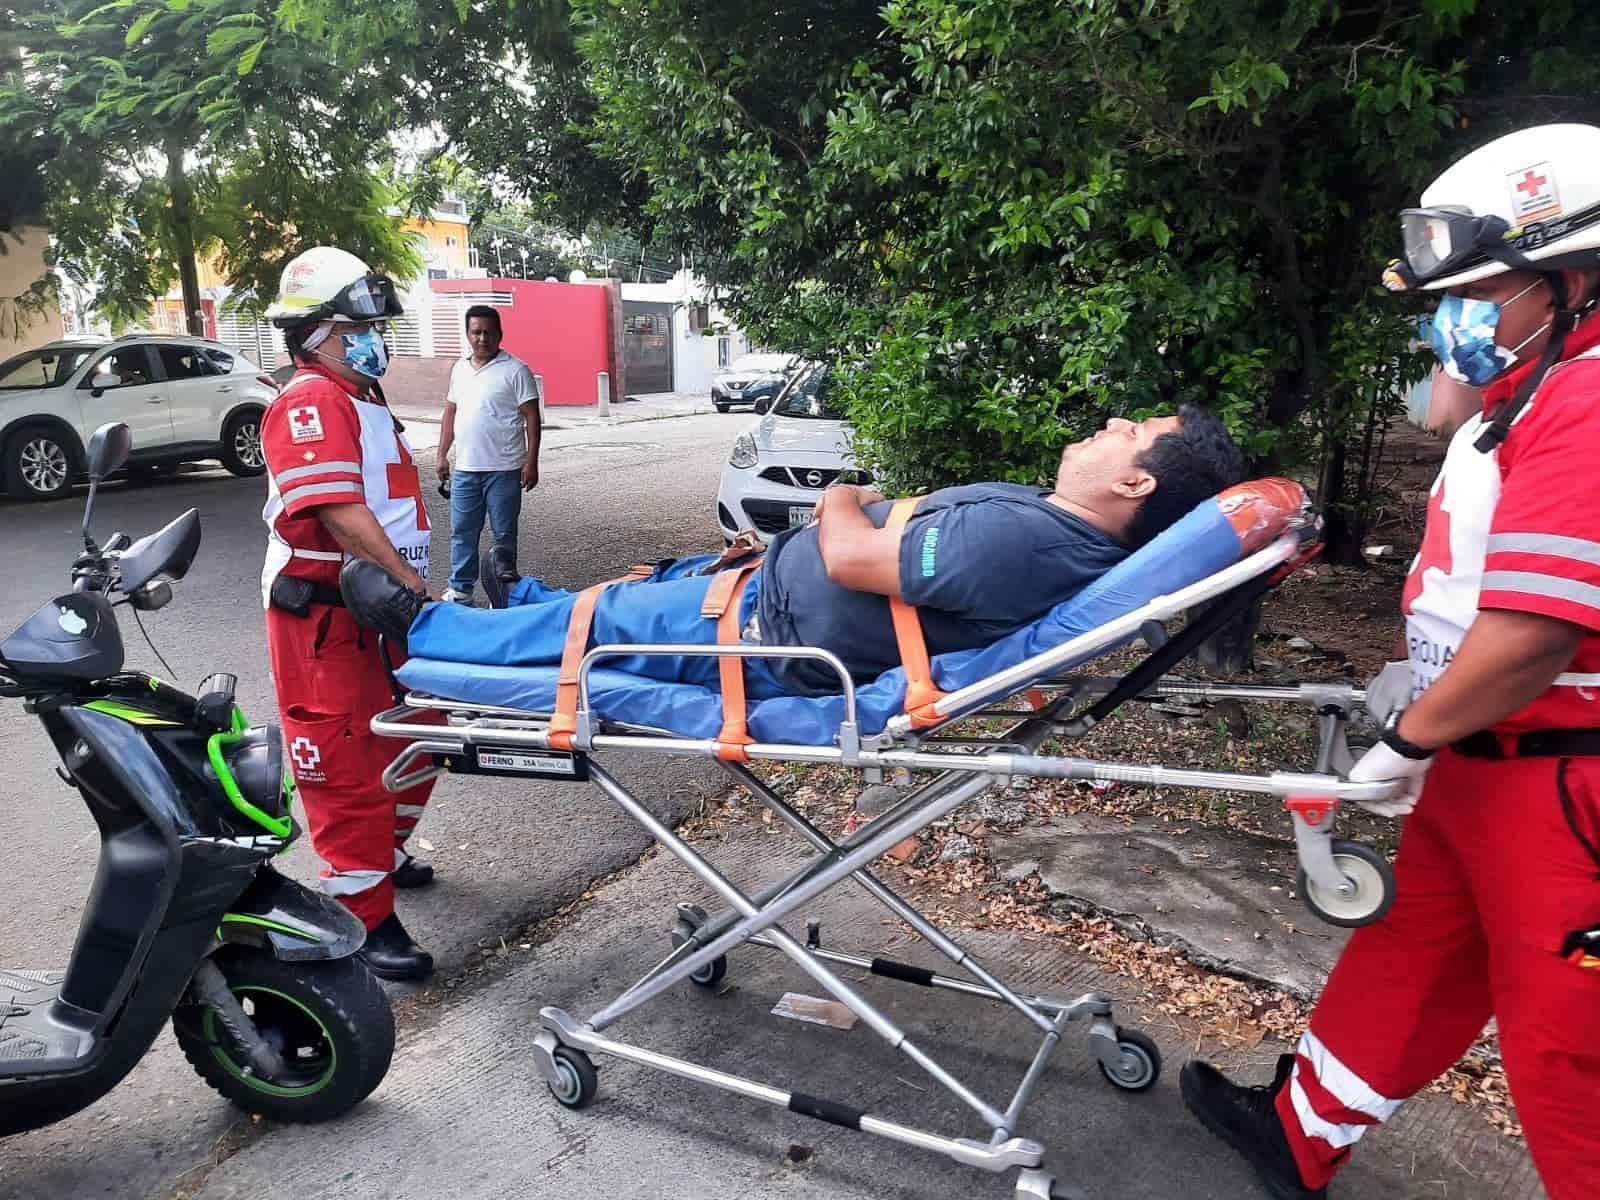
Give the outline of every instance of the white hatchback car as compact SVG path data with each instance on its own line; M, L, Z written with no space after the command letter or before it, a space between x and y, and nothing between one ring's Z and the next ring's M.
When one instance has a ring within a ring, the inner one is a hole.
M717 521L725 539L731 539L743 530L753 530L765 541L789 528L808 523L821 491L836 482L871 483L870 475L856 468L849 450L849 423L828 404L828 367L818 365L796 375L778 397L771 410L739 435L722 474L717 503Z
M21 499L46 500L66 495L84 467L84 448L92 431L108 421L126 422L134 438L128 468L133 474L152 473L195 460L216 459L235 476L259 476L265 468L260 431L261 417L278 387L252 360L228 345L202 338L145 334L110 340L61 340L0 362L0 488Z

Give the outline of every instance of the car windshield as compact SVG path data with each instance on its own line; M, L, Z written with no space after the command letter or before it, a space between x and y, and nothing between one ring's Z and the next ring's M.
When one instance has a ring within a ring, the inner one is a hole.
M70 379L86 357L93 352L94 347L54 347L27 352L0 363L0 389L40 389L60 386Z
M791 356L772 354L747 354L735 359L727 370L731 372L748 373L781 373L786 371L791 361Z
M836 420L845 420L847 415L835 407L836 399L832 392L830 373L827 367L818 367L793 379L779 396L771 411L779 416Z

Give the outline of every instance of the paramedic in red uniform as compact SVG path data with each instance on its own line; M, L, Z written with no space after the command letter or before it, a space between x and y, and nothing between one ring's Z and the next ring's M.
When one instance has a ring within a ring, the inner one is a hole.
M285 739L314 848L323 861L323 886L363 921L369 933L362 954L372 971L388 979L418 979L432 971L432 957L413 943L394 911L394 886L419 886L432 880L432 868L410 860L403 845L422 814L431 783L398 795L385 791L380 774L396 754L393 743L370 733L370 717L394 704L372 633L359 629L340 599L337 576L347 557L379 563L421 594L426 592L430 533L416 466L399 424L385 405L377 381L388 364L382 324L402 311L389 279L372 273L358 257L332 247L315 247L287 265L269 319L282 330L297 370L263 417L262 432L270 488L263 516L269 531L263 578L269 651Z
M1423 544L1402 596L1413 687L1386 721L1384 739L1357 764L1352 779L1405 778L1409 787L1391 813L1408 813L1395 866L1397 900L1386 918L1353 934L1294 1054L1284 1056L1269 1087L1239 1088L1204 1062L1186 1065L1181 1083L1187 1104L1206 1125L1248 1158L1274 1197L1321 1197L1361 1135L1458 1060L1494 1016L1511 1091L1535 1165L1552 1200L1591 1200L1600 1195L1600 677L1600 148L1600 127L1557 125L1527 129L1486 145L1447 170L1402 217L1405 254L1384 277L1391 290L1444 292L1432 324L1435 351L1452 377L1485 390L1483 410L1456 433L1432 493Z

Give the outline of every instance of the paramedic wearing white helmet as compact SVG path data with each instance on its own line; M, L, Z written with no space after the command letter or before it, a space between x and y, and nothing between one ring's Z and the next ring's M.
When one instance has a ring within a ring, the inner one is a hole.
M357 628L339 594L341 564L354 558L378 563L418 592L425 592L431 530L411 452L377 385L388 364L382 322L403 312L391 283L349 252L318 246L292 259L282 274L279 298L266 315L282 330L297 371L265 413L261 427L270 489L263 515L269 531L263 578L269 652L286 745L316 852L324 860L323 885L365 923L369 933L362 955L374 973L395 979L418 978L432 970L432 958L413 943L394 912L394 888L431 882L432 869L409 859L403 845L423 812L431 783L398 795L385 791L380 777L397 748L370 733L371 717L394 703L374 635Z
M1353 934L1294 1054L1283 1056L1271 1086L1237 1087L1206 1063L1190 1062L1181 1078L1186 1103L1207 1126L1248 1158L1273 1196L1320 1197L1360 1136L1462 1057L1493 1015L1512 1094L1534 1161L1551 1200L1592 1200L1600 1191L1600 894L1600 315L1600 127L1555 125L1523 130L1482 147L1446 171L1402 217L1404 255L1384 276L1390 290L1443 292L1431 329L1436 354L1451 377L1484 390L1484 408L1456 433L1431 496L1424 541L1402 594L1410 675L1385 723L1383 740L1356 764L1352 780L1406 779L1406 796L1385 811L1408 814L1395 867L1397 899L1385 918Z

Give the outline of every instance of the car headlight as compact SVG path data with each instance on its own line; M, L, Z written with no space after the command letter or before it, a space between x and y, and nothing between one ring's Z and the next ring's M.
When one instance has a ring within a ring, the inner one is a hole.
M745 432L737 437L733 446L729 461L731 466L742 469L752 467L758 462L759 455L755 440L751 433Z

